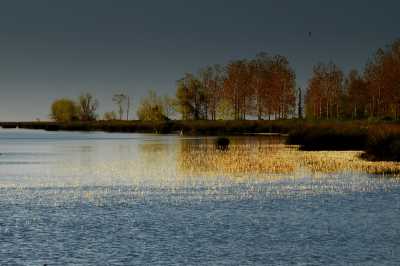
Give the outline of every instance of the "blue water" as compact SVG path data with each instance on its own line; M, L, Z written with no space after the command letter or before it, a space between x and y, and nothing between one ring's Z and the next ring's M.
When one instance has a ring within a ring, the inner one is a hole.
M213 179L181 177L176 165L183 143L205 143L211 139L132 134L82 133L51 133L38 131L0 130L0 265L260 265L400 265L400 184L396 178L371 176L361 173L338 173L316 177L304 172L272 180L262 180L249 178L246 182L221 176ZM240 137L237 142L247 143L254 140Z

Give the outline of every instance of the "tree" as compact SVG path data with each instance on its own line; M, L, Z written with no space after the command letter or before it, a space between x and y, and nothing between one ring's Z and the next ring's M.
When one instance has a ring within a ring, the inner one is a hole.
M124 103L127 99L127 96L124 94L115 94L112 99L115 104L116 104L118 108L119 120L122 120L123 115L124 111Z
M131 101L130 97L127 95L126 98L126 120L129 120L130 107Z
M83 93L79 98L79 106L78 104L79 112L79 116L81 121L93 121L97 119L97 116L96 111L98 107L99 103L97 99L96 99L89 93Z
M226 68L226 78L224 82L224 88L223 97L228 100L233 107L235 120L244 120L248 111L248 105L250 101L252 92L250 90L250 84L251 78L249 66L246 60L237 60L229 63Z
M139 120L148 121L155 121L166 120L168 119L166 115L165 114L162 98L157 96L157 94L152 90L150 90L148 95L142 99L140 103L138 108L137 113Z
M343 88L343 72L333 63L331 62L327 64L320 63L315 66L313 70L313 75L309 82L306 98L306 114L308 118L319 119L339 119L342 112Z
M115 111L110 111L112 112L108 112L104 113L103 118L104 120L108 121L112 121L117 119L117 113L116 115Z
M166 95L162 97L162 104L165 116L171 119L176 116L176 110L177 102L175 98Z
M367 65L365 69L364 76L367 87L369 98L368 108L370 116L379 117L390 117L395 119L399 119L400 105L400 40L397 40L385 49L378 49L373 59Z
M271 58L265 53L261 53L256 56L256 58L250 62L251 76L250 85L252 88L252 108L251 113L261 120L265 114L270 114L270 110L272 105L270 96L272 83L271 82L272 74L271 70L272 62Z
M203 88L202 84L198 78L191 74L185 74L185 76L177 82L177 90L176 95L178 111L182 116L182 120L193 120L206 119L206 114L207 110L206 105L206 97Z
M78 109L75 103L71 100L66 98L62 98L62 99L55 100L52 104L51 109L51 118L58 122L69 122L73 121L78 120Z
M346 111L347 117L354 119L361 119L366 117L367 113L368 100L369 100L366 82L364 80L362 76L355 70L351 70L345 82L346 100Z
M288 59L285 56L277 55L272 58L271 71L271 88L269 93L271 107L269 112L273 113L275 119L288 118L290 114L293 114L295 110L296 100L295 84L295 80L296 76L293 70L290 66Z
M253 115L262 120L267 115L270 120L272 116L277 119L282 118L287 118L295 114L296 101L295 80L295 74L286 57L278 55L272 57L260 52L254 60L239 60L231 61L226 67L220 67L219 65L209 66L200 70L198 76L187 74L177 82L177 88L176 95L178 111L182 114L182 119L186 120L209 119L214 120L219 116L218 111L229 109L233 109L233 119L240 120L246 119L246 115ZM223 104L223 108L218 107ZM229 104L231 107L227 108Z
M301 88L298 88L298 117L299 119L303 119L303 115L302 102L302 92Z
M221 100L220 100L218 105L217 108L217 115L216 119L225 120L230 120L234 119L234 111L232 107L232 104L227 100L223 99Z
M217 112L217 108L219 103L221 99L224 80L223 71L222 67L219 65L209 66L204 68L200 70L199 75L203 93L204 95L204 111L205 119L216 120Z

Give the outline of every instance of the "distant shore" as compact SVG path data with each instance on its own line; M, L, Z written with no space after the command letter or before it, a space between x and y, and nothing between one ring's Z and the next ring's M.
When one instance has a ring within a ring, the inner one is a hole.
M8 129L14 128L33 129L52 131L95 131L129 133L145 133L220 136L243 135L253 135L278 134L287 135L287 144L297 145L304 150L359 150L366 151L365 158L369 160L377 160L400 161L400 123L396 122L363 120L359 121L310 121L294 119L290 120L243 120L237 121L231 120L203 121L205 120L189 121L178 120L158 121L103 121L63 123L53 122L0 122L0 127Z
M0 122L0 128L9 128L37 129L51 131L94 131L115 132L148 133L169 134L174 133L188 135L234 135L264 133L270 133L287 134L292 130L305 124L303 120L289 120L271 121L265 120L257 121L253 120L235 121L232 120L226 121L219 120L215 121L184 121L180 120L158 121L141 121L135 120L133 121L104 121L82 122L58 123L60 122Z

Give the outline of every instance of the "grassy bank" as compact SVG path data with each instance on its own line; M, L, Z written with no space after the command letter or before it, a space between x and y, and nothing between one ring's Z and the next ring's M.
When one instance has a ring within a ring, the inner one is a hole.
M355 122L351 123L327 123L318 125L314 124L306 124L302 127L298 127L289 132L289 136L286 143L290 144L299 145L301 150L316 151L332 150L336 151L351 150L357 150L366 151L362 155L363 158L376 161L400 161L400 124L396 123L376 123Z

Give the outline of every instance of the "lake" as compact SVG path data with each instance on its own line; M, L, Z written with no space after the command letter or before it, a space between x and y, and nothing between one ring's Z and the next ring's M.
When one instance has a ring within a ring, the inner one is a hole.
M166 135L71 132L54 132L0 129L0 265L291 265L400 265L400 179L390 175L371 174L370 168L377 169L374 164L359 162L355 159L358 152L341 152L307 153L283 144L284 138L277 136L253 136L233 137L230 149L226 152L215 150L213 137L194 137Z

